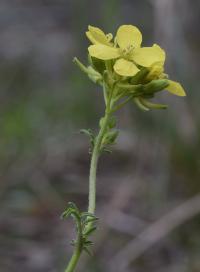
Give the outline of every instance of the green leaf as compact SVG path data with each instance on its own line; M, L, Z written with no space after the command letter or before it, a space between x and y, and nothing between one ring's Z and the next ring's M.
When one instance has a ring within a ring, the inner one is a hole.
M112 150L107 147L103 147L101 151L107 153L111 154L112 152Z
M84 241L84 245L86 246L90 246L94 244L92 241L86 240L88 241Z
M68 216L72 216L74 219L74 217L76 218L80 218L80 212L79 210L75 204L71 202L69 202L67 207L63 213L62 212L61 218L64 219L68 217Z
M78 240L77 239L81 239L81 242L83 246L83 248L90 256L91 254L88 248L89 246L93 245L93 242L89 240L88 239L89 235L90 235L96 230L96 226L92 225L99 219L92 213L88 212L81 212L75 204L71 202L69 202L66 209L65 210L62 215L62 218L66 218L66 217L70 216L75 220L76 224L77 238L72 240L70 244L73 246L76 246Z
M93 256L92 255L91 251L86 247L88 246L84 246L83 249L89 256Z
M94 227L89 228L85 233L84 231L84 236L87 236L93 233L93 232L98 228L94 226Z
M87 224L91 222L95 222L99 219L95 217L91 218L89 218L85 219L84 223Z
M93 133L91 129L81 129L80 132L81 133L86 135L90 137L94 137Z
M90 142L91 146L91 149L89 150L91 153L94 145L95 140L95 136L91 129L81 129L80 132L81 133L89 137Z
M82 211L81 216L93 217L96 217L93 213L87 212L83 212Z
M68 202L68 207L69 207L79 212L79 210L75 203L71 202Z

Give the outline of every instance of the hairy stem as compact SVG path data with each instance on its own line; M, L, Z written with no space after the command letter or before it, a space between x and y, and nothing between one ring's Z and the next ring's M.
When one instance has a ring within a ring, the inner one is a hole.
M110 117L112 105L111 106L112 98L114 90L114 85L113 87L110 91L110 94L106 104L105 114L103 118L99 132L95 140L94 146L92 154L90 167L89 182L89 197L88 212L93 214L95 213L96 201L96 179L97 167L99 156L101 151L101 147L103 138L108 126L108 122ZM104 90L106 89L105 83L103 86Z
M65 272L73 272L79 260L82 250L82 238L81 227L80 223L81 225L80 221L77 226L77 230L78 234L75 247L74 250L74 252L69 263L68 264L67 269L66 267Z
M101 149L102 141L107 129L110 116L111 112L110 108L111 104L113 90L112 90L109 98L106 105L105 115L101 124L101 127L95 141L92 153L91 160L90 168L89 181L89 197L88 212L93 214L95 213L96 201L96 177L98 160L101 152ZM82 236L81 231L79 231L81 227L77 225L78 229L78 234L77 241L75 247L74 252L68 265L65 271L66 272L73 272L77 264L83 249L82 244ZM87 227L89 228L91 226L92 222L90 222Z
M90 170L89 181L89 199L88 212L89 212L94 214L95 210L96 202L96 176L98 160L99 159L100 151L101 146L103 137L107 128L108 121L109 119L109 113L106 113L103 120L101 128L97 137L96 138L95 144L93 150L91 160Z

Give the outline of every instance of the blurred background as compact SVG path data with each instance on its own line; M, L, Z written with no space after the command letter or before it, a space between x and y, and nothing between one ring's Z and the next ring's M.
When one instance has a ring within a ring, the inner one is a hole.
M166 93L158 96L158 101L169 104L169 110L143 113L132 104L118 112L118 126L120 134L112 155L105 155L101 158L98 171L97 215L100 219L98 232L92 239L96 242L93 248L94 258L83 254L77 271L100 272L104 271L115 272L200 272L200 102L199 80L200 38L199 34L200 16L200 0L194 0L104 0L100 1L96 0L0 0L0 11L0 134L0 267L2 272L28 271L33 272L63 272L73 248L68 244L74 236L74 225L72 220L62 221L60 215L69 201L73 201L83 210L87 209L89 159L88 148L89 144L87 138L78 132L83 128L98 129L98 119L102 116L104 108L101 89L90 81L71 61L75 55L86 63L88 42L85 35L88 24L100 27L106 31L115 33L120 24L132 24L138 26L143 34L143 45L150 46L155 42L161 45L167 52L166 72L174 79L181 82L187 93L187 98L179 98Z

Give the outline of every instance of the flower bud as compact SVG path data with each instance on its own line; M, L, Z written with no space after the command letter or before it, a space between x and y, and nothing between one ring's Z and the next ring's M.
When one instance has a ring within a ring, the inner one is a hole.
M156 80L153 80L149 83L143 86L143 89L144 93L153 93L161 91L166 88L169 84L168 80L166 79L160 79Z

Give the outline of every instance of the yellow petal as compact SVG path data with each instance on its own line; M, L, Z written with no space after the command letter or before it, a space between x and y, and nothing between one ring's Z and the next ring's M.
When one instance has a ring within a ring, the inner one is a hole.
M86 35L90 41L94 44L98 44L111 45L111 44L108 39L105 33L100 29L96 27L90 26L88 26L88 30L90 30L86 32Z
M93 45L89 46L88 50L90 55L90 56L95 57L102 60L108 60L118 58L120 55L119 50L116 48L101 44L96 44L98 45Z
M116 37L117 38L117 42L120 48L124 49L129 47L132 46L136 48L141 46L142 40L142 35L138 28L132 25L123 25L118 28L118 29Z
M186 94L183 88L180 83L170 80L169 81L169 86L165 89L168 89L166 90L173 94L179 96L186 96Z
M159 75L164 72L164 63L162 62L156 62L150 67L150 71L154 71L158 74L156 75Z
M158 62L154 63L150 68L149 66L149 72L147 76L146 77L147 80L151 80L156 79L164 77L163 76L164 69L163 62Z
M114 66L114 69L116 73L122 76L133 76L139 72L140 71L134 63L121 58L122 59L117 60Z
M159 62L163 63L164 65L165 57L165 51L158 46L159 45L154 44L152 47L148 47L138 48L133 51L132 59L138 64L145 67L151 67L154 63Z

